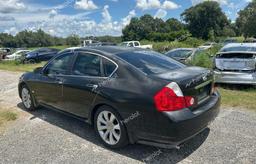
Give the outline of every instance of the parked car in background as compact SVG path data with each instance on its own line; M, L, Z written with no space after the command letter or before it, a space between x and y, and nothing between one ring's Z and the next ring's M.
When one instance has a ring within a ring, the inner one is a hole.
M208 42L204 44L203 45L198 47L198 48L206 50L211 48L215 45L217 44L214 42Z
M25 54L31 52L28 50L19 50L14 53L6 56L6 60L21 60L19 59L24 58Z
M233 38L229 38L225 40L224 40L223 44L224 46L231 43L238 43L237 39Z
M256 85L256 43L233 43L225 46L218 52L214 60L216 82L220 83L241 84L251 84Z
M11 53L11 49L9 48L0 48L0 60L2 60L6 58L6 56L10 54Z
M254 38L248 38L244 40L244 43L256 43L256 39Z
M153 45L141 45L139 41L125 41L127 42L123 42L119 45L122 46L129 47L133 47L145 49L153 49Z
M47 61L49 60L56 55L59 51L58 49L50 48L41 48L36 50L35 50L28 53L26 53L25 57L23 62L26 63L35 63L43 61Z
M176 48L178 49L174 49L169 51L165 53L165 55L174 59L185 64L189 63L192 59L193 60L196 55L197 54L203 51L202 49L194 48Z
M88 47L101 46L116 46L117 44L116 43L106 42L94 42L96 43L92 43L87 45Z
M219 112L220 100L220 96L214 87L213 73L209 70L198 67L189 67L157 52L134 48L127 48L116 46L109 47L100 46L98 47L70 49L62 51L59 55L54 58L42 68L38 68L33 72L23 74L20 78L19 87L19 94L26 109L29 110L34 110L40 105L50 108L57 109L86 121L94 126L95 131L99 138L105 146L112 148L118 148L124 146L129 143L139 143L152 145L167 148L173 148L178 146L203 130L213 121Z

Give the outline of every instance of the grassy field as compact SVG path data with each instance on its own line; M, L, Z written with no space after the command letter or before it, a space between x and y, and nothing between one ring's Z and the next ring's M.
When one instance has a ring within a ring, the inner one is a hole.
M222 105L225 106L231 107L235 107L239 108L240 107L245 108L256 111L256 89L248 88L250 89L243 89L241 90L238 88L237 87L233 89L232 88L228 88L224 87L224 88L219 87L219 90L221 94L222 98Z
M33 71L35 68L40 67L41 67L46 63L44 62L36 64L20 64L14 61L6 61L4 62L0 62L0 68L1 70L5 70L18 72L22 72Z

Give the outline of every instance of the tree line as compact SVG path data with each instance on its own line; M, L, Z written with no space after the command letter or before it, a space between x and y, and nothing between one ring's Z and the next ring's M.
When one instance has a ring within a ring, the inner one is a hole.
M44 31L40 29L34 32L25 30L18 33L14 36L6 33L0 33L0 46L5 47L11 47L15 48L20 47L40 47L55 46L68 45L72 46L76 46L80 44L80 40L79 36L75 35L68 36L67 38L58 37L52 36L44 32Z
M197 5L191 7L185 10L181 15L182 22L176 19L172 18L168 19L164 21L158 18L154 18L150 15L145 15L139 18L132 18L130 24L125 27L122 32L123 36L122 35L123 40L139 40L164 41L168 41L181 40L186 38L190 36L206 40L214 40L219 37L229 37L240 36L242 35L246 37L256 37L256 18L255 20L256 12L256 0L253 0L246 8L238 12L238 17L234 24L230 21L222 10L219 4L215 1L206 1Z

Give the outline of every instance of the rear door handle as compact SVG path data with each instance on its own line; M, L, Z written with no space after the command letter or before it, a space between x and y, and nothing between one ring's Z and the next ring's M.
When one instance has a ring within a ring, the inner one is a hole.
M63 84L63 79L61 78L56 78L57 83L59 84Z
M98 85L96 84L87 84L86 86L94 89L98 88Z

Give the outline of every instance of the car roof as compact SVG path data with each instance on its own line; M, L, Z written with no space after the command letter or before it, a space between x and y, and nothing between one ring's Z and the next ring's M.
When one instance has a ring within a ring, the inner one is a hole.
M225 48L238 47L256 47L256 43L230 43L226 45L222 48L224 49Z
M74 51L84 51L95 52L102 53L108 56L109 56L113 55L127 52L142 51L149 51L144 49L131 47L114 46L96 46L94 47L78 47L68 48L60 52L60 53Z
M255 53L256 51L256 43L230 43L226 45L220 50L220 53L237 52L250 52Z

